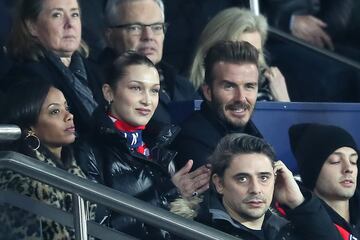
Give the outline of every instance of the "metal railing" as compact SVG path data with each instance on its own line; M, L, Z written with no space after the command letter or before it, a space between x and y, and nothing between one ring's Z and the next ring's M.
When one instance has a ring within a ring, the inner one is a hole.
M287 33L280 30L276 29L273 27L269 27L269 33L276 37L296 44L301 46L318 53L332 59L355 68L360 71L360 63L343 56L331 51L325 49L319 48L297 38Z
M134 238L86 219L84 213L84 208L83 199L100 204L121 213L134 217L151 225L168 231L181 237L188 239L198 239L211 240L220 239L239 240L239 239L212 228L190 220L181 217L159 208L120 192L96 183L78 177L58 168L55 168L47 164L18 153L12 152L0 152L0 170L4 169L8 169L12 170L73 194L74 215L68 213L27 197L11 192L1 192L0 197L0 202L11 204L29 211L33 213L43 215L57 221L66 226L75 227L76 239L82 240L86 240L88 234L101 239L126 239L133 240Z
M257 0L249 0L249 3L250 9L254 14L258 16L260 14L260 10L259 1Z
M269 26L269 33L279 38L296 44L301 46L318 53L332 59L355 68L360 71L360 63L338 54L331 51L325 49L319 48L297 38L285 32L275 28ZM255 15L259 15L260 13L260 9L259 0L249 0L249 3L250 9Z
M0 127L0 142L7 141L13 141L19 139L21 135L21 130L18 126L14 125L5 125L1 124Z

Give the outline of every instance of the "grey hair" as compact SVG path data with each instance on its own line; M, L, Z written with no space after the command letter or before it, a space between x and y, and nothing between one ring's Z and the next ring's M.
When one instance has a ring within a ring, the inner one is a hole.
M126 2L137 1L143 1L141 0L108 0L105 7L105 13L104 13L107 25L108 26L110 26L118 24L116 21L119 16L118 11L118 5L122 4ZM152 0L160 7L163 19L165 21L165 12L164 4L162 0Z

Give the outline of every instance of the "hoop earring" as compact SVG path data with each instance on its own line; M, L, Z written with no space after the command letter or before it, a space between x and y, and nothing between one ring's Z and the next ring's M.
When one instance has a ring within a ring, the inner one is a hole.
M39 139L31 129L30 132L29 130L26 136L25 135L24 141L27 142L28 146L33 150L35 151L39 149L40 145L40 141Z

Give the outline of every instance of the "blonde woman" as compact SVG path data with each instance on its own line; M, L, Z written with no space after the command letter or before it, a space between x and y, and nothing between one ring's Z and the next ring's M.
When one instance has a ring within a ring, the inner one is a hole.
M264 44L267 38L268 25L266 20L263 15L258 16L254 15L250 10L233 7L224 10L218 13L205 27L199 39L198 48L197 48L190 72L190 78L195 88L199 88L204 83L204 73L203 60L209 48L220 40L239 41L246 41L250 43L260 51L259 62L261 68L260 85L259 84L258 100L277 101L290 101L285 80L279 69L276 67L269 67L266 63L263 52Z

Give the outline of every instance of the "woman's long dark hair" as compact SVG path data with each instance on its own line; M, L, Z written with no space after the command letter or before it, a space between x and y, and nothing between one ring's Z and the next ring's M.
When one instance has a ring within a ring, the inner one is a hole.
M27 134L33 125L34 127L38 121L42 106L51 88L54 87L51 82L43 80L25 80L13 85L6 93L4 98L7 101L2 101L0 112L0 123L5 124L13 124L19 126L22 132L22 137L17 141L5 147L7 150L11 150L23 153L32 157L36 157L31 145L25 139ZM44 146L40 144L40 148L38 149L41 153L55 161L57 165L62 168L66 168L72 155L70 150L65 147L62 151L62 160L58 159Z

